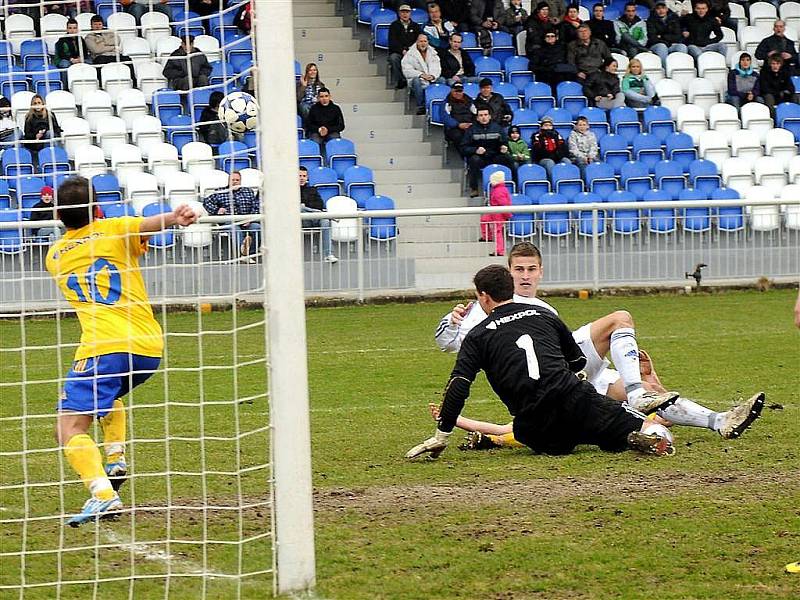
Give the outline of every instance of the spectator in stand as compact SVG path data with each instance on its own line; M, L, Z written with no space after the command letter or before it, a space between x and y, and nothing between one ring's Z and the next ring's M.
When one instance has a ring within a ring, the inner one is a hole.
M218 111L219 105L224 97L223 92L215 91L209 97L209 105L204 108L200 117L200 121L202 124L197 126L198 132L199 140L210 145L216 146L228 140L229 135L234 135L219 119Z
M26 148L31 151L35 162L38 164L38 152L46 145L44 142L61 136L61 129L55 114L50 112L46 107L44 98L38 94L34 94L31 100L30 108L25 118L23 139L32 141L37 143L31 143L25 144Z
M598 161L599 155L599 148L597 139L595 135L590 129L590 125L588 119L583 116L579 116L576 120L575 126L568 139L568 148L569 154L572 160L579 168L581 172L581 176L584 177L587 165Z
M38 221L57 220L54 203L53 204L54 192L52 186L42 186L40 193L41 198L31 209L31 215L30 220L34 222ZM38 238L46 238L51 245L62 236L62 230L57 226L46 226L38 229L35 234Z
M646 23L637 14L636 3L630 2L625 5L623 13L614 23L615 30L619 47L631 58L644 51L648 51L647 44L648 40Z
M567 62L575 66L579 78L585 80L589 75L602 69L605 60L612 58L609 49L602 41L592 38L591 31L588 25L584 23L578 29L578 39L567 45Z
M296 95L298 103L298 113L302 118L304 122L312 106L317 103L319 91L326 85L321 81L318 68L315 63L308 63L305 68L304 73L300 78L296 86Z
M522 6L522 0L510 0L509 6L499 19L501 26L515 37L519 33L523 30L528 19L528 13Z
M727 49L725 45L721 43L723 37L719 23L709 12L708 0L696 0L693 13L686 16L683 23L683 38L688 47L688 52L696 59L701 53L712 51L726 55Z
M504 12L504 6L502 0L470 0L470 26L477 36L479 45L483 50L484 55L489 56L492 44L491 32L504 30L498 21Z
M251 188L241 186L241 174L237 171L232 171L229 176L229 187L211 194L203 200L203 206L209 215L258 215L260 211L260 202ZM259 220L245 222L231 222L231 228L235 234L241 257L251 263L256 263L255 258L251 257L251 249L258 246L258 238L261 228Z
M75 19L70 18L67 22L66 29L67 35L58 39L55 45L55 52L54 61L56 66L60 69L66 69L73 64L84 63L82 62L91 63L90 54L85 41L79 36L78 23ZM67 83L66 72L62 73L62 79L65 84Z
M311 107L305 121L306 136L320 145L321 153L325 158L325 145L329 139L341 138L341 132L346 128L342 112L339 106L332 102L329 88L321 88L318 93L318 102Z
M737 30L737 23L731 17L731 12L728 0L708 0L709 8L709 12L715 19L719 25L732 29L735 33Z
M450 38L450 48L439 50L439 54L441 67L441 75L445 80L447 84L452 86L455 82L468 83L476 83L481 79L475 75L475 65L468 53L462 50L463 37L460 32L454 32Z
M322 199L318 191L315 187L308 184L308 172L306 166L299 166L300 203L301 202L300 208L301 212L306 213L315 212L320 213L324 213L326 209ZM322 254L324 262L333 263L338 262L338 258L333 254L331 233L330 220L326 218L320 218L309 221L302 221L303 228L319 228L321 232L322 244Z
M548 6L551 21L555 26L562 21L566 11L567 1L565 0L544 0Z
M19 139L19 130L16 122L12 115L12 110L10 100L4 97L0 97L0 145L5 144L11 144Z
M224 7L224 2L221 0L189 0L189 10L196 13L201 17L207 17L211 15L219 13ZM207 33L211 34L211 19L206 19L201 21Z
M693 9L692 2L691 0L664 0L669 11L673 13L681 19L687 15L692 13Z
M489 109L484 107L477 110L476 121L466 132L464 137L462 151L468 162L468 174L470 189L470 197L480 196L479 186L482 169L491 164L501 164L513 170L514 164L509 153L507 136L504 128L496 123L492 122Z
M559 24L559 38L563 44L568 44L573 41L577 41L577 31L582 23L579 17L578 5L570 5L567 8L562 21Z
M617 48L617 38L615 28L613 22L605 19L605 9L604 5L600 3L595 3L592 8L592 17L586 23L590 28L592 37L605 43L611 52L616 52L620 54L625 54L621 50Z
M529 68L534 74L536 80L550 85L554 97L556 97L557 86L561 81L573 80L577 78L577 72L575 66L567 62L566 49L558 39L557 32L553 30L546 33L544 39L544 45L536 50L529 58Z
M404 89L407 85L407 81L403 74L401 62L410 47L414 45L419 35L422 31L420 25L410 20L411 8L409 4L401 4L398 9L398 18L390 25L388 33L388 59L389 67L396 79L395 89Z
M772 54L763 66L759 77L757 94L763 98L764 103L770 108L773 118L775 118L775 106L784 102L800 103L800 97L797 93L791 78L791 74L780 54Z
M428 36L429 44L436 50L448 48L450 43L450 37L456 30L455 25L448 21L443 20L440 6L435 3L430 3L427 8L429 18L422 31Z
M168 81L168 86L175 90L187 90L207 86L212 69L204 53L196 49L193 44L194 36L188 34L181 42L179 48L172 52L163 69L163 75Z
M473 101L464 91L463 83L457 82L452 85L451 91L446 98L444 108L445 113L444 122L444 137L455 146L460 155L464 158L462 147L465 134L475 121L477 110Z
M460 32L469 31L469 18L470 10L469 3L462 0L439 0L444 19L453 23Z
M550 19L550 9L548 4L542 1L537 4L531 15L526 22L525 27L527 32L525 48L527 57L532 61L536 50L544 45L545 34L557 30Z
M567 156L568 149L565 141L554 127L552 117L546 116L541 119L539 131L532 136L530 148L531 152L532 162L540 165L546 170L548 179L552 179L552 170L556 163L572 164L570 160Z
M252 26L251 18L252 19L253 2L252 0L241 6L234 18L233 24L237 26L240 32L244 35L250 34Z
M164 14L168 17L169 21L173 20L172 10L168 3L168 0L129 0L128 5L123 5L125 11L134 16L137 25L141 25L141 16L147 12L158 12Z
M726 102L738 108L747 103L756 101L758 94L758 88L759 74L753 67L752 56L748 53L744 52L740 55L738 65L729 71L727 82L727 89Z
M647 75L643 73L642 65L639 59L633 58L629 61L625 76L622 79L621 88L628 106L635 108L647 108L647 107L660 104L655 88Z
M431 83L442 83L446 82L441 76L441 65L439 56L435 50L429 46L428 39L424 33L419 33L416 42L407 52L401 62L404 77L409 82L417 104L417 115L424 115L426 111L425 106L425 90Z
M796 73L798 69L798 53L794 42L786 37L785 32L786 26L784 21L780 20L776 20L773 27L773 35L764 38L757 47L755 53L755 57L759 60L766 61L768 57L775 55L780 55L785 64L792 74Z
M647 21L647 39L651 51L659 56L663 67L666 68L667 55L676 52L686 53L688 49L686 45L682 43L683 39L680 20L677 15L668 10L665 0L658 0L653 11Z
M92 64L97 65L102 65L114 62L121 62L127 64L130 68L133 87L137 87L134 68L131 60L128 56L121 54L121 41L117 33L106 29L102 18L98 15L93 15L90 20L91 31L83 38L89 51ZM100 78L100 70L98 67L98 78Z
M480 220L481 237L478 241L495 241L495 250L489 256L505 256L505 235L504 228L505 224L511 217L511 213L493 213L481 215ZM505 180L505 175L503 171L494 171L489 178L489 206L511 206L512 202Z
M503 96L499 93L493 92L493 87L492 80L488 78L482 78L479 83L479 94L475 100L475 105L477 110L486 107L490 112L492 121L502 126L508 127L513 119L513 112Z
M517 126L513 125L509 128L508 135L508 144L509 152L514 163L515 170L519 168L519 166L530 162L530 149L527 142L521 137L521 129Z
M617 62L612 56L604 61L602 70L594 72L587 78L583 88L585 94L591 103L600 108L608 110L625 105L625 97L620 88L620 81L617 75Z

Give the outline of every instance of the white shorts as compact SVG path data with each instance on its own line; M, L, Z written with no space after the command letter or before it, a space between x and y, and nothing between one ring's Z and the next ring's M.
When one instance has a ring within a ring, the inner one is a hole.
M605 394L609 385L615 382L619 377L617 372L608 368L610 362L606 359L599 356L592 342L590 332L590 324L586 324L573 332L573 337L575 341L580 348L586 358L587 362L584 368L588 381L592 384L599 393Z

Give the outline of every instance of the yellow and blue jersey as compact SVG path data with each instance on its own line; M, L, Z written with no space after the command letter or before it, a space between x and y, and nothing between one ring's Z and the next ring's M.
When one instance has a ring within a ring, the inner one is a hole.
M82 330L80 344L75 355L75 360L115 353L128 353L148 357L161 357L163 349L163 340L161 327L154 317L139 265L139 258L147 249L146 241L139 234L142 219L136 216L97 220L80 229L70 230L50 248L46 261L47 268L65 297L76 311Z

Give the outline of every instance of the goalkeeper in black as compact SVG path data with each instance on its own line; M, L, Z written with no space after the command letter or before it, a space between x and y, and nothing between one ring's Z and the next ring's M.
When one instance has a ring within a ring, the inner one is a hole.
M577 375L585 363L585 358L566 325L551 312L532 305L513 303L514 284L510 273L502 265L492 265L479 270L474 279L477 298L488 317L466 335L446 389L436 434L406 453L408 459L428 453L435 458L445 449L450 435L469 395L471 385L480 370L484 370L491 386L514 417L513 426L515 438L536 452L554 455L568 454L579 444L595 445L606 451L619 451L630 448L651 454L664 455L674 454L671 434L665 427L646 419L644 415L597 392L592 385Z

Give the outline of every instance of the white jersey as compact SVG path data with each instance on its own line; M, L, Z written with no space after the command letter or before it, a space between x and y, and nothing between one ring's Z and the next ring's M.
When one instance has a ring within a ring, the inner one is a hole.
M589 323L573 331L573 337L588 360L584 370L588 379L599 393L605 394L609 386L619 378L618 372L608 368L609 361L598 355L591 340ZM451 313L446 314L440 321L435 332L435 340L441 351L458 352L464 339L471 329L484 320L487 316L478 302L474 301L459 325L453 325L450 320ZM514 302L539 306L550 311L558 316L557 310L546 302L536 297L525 297L514 294L513 298Z

